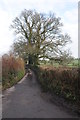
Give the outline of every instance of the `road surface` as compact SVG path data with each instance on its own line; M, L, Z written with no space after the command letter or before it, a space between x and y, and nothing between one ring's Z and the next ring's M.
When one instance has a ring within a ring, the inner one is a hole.
M32 73L32 78L27 76L27 73L24 77L19 83L14 86L10 88L3 92L2 105L2 117L5 118L74 118L74 116L67 112L63 109L63 110L58 106L57 106L49 101L49 100L44 99L44 95L41 91L40 87L37 82L34 73Z

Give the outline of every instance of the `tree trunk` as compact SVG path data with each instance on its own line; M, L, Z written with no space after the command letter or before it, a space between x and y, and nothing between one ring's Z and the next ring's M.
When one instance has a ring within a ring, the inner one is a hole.
M38 65L39 63L39 59L37 54L35 55L34 56L34 65Z
M30 64L28 65L33 64L33 59L32 55L29 54L28 59L28 64Z

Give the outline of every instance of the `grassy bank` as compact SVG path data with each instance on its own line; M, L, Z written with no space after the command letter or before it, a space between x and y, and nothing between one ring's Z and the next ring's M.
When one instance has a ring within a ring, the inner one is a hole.
M21 78L25 75L24 62L21 58L15 58L12 56L8 56L7 58L3 57L2 60L2 90L4 90L12 86L18 82L20 79L21 81Z

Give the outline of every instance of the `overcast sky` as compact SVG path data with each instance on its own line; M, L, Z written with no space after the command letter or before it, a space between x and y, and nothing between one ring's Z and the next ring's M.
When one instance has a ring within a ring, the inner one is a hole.
M70 35L72 42L71 44L66 47L70 47L71 52L72 50L72 54L74 57L78 57L78 0L0 0L0 54L6 53L6 52L10 50L10 46L12 45L14 38L12 31L9 28L9 27L13 19L20 14L22 10L27 9L34 9L39 12L42 12L47 13L51 11L58 17L61 17L62 20L60 21L64 24L63 28L63 32L66 33L68 33Z

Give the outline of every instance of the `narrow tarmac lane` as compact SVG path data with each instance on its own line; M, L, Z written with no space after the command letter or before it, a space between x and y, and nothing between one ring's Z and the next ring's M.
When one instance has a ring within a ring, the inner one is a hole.
M57 105L51 103L51 102L44 99L43 100L42 93L38 84L36 81L36 78L33 72L32 74L32 78L29 78L26 73L25 77L19 82L19 83L3 92L2 105L2 117L5 118L74 118L74 116L61 109L59 108L61 107L55 106Z

